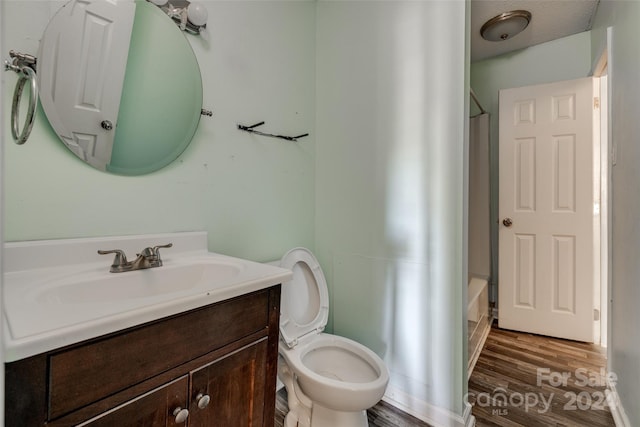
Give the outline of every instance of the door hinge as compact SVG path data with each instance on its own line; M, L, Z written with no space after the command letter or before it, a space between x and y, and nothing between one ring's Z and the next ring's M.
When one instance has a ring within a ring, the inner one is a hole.
M594 97L593 100L593 108L595 109L599 109L600 105L600 101L599 97Z
M594 321L599 321L600 319L600 310L598 309L594 309Z

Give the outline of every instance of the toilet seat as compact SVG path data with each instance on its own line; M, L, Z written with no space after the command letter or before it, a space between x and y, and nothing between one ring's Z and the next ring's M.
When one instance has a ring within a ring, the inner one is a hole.
M291 281L282 284L282 300L280 318L280 330L281 336L289 348L295 347L302 338L308 335L322 333L327 323L328 317L329 301L326 280L318 261L310 251L304 248L295 248L284 254L279 266L292 270L293 276Z
M368 383L380 380L382 371L380 358L370 349L348 338L325 333L321 333L315 338L293 348L280 352L296 373L306 370L308 376L318 382L328 383L338 388L348 382L350 390L357 390L361 387L369 387ZM330 366L334 365L339 368L352 367L359 365L363 368L360 373L355 370L346 373L347 377L336 377L323 369L323 365ZM323 352L334 352L337 354L324 357ZM316 362L308 360L308 356L317 357ZM362 371L370 371L363 375ZM350 361L342 359L347 357Z

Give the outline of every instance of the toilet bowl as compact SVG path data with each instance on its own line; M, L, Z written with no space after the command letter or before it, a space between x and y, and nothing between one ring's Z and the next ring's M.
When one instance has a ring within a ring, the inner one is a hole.
M323 333L328 317L328 294L326 282L318 261L311 252L303 248L295 248L285 254L280 263L281 267L291 269L293 273L292 280L282 285L282 297L280 321L280 334L278 376L285 386L288 394L289 411L285 419L285 427L364 427L368 425L366 410L376 404L384 394L389 378L384 362L370 349L348 338Z

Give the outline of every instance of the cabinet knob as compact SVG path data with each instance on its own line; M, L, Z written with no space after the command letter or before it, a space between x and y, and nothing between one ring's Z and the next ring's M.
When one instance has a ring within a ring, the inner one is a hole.
M197 405L199 409L205 409L208 405L210 401L210 396L205 394L199 393L196 397Z
M175 423L179 424L183 423L187 420L189 413L188 409L183 409L179 407L173 411L173 414L175 418Z

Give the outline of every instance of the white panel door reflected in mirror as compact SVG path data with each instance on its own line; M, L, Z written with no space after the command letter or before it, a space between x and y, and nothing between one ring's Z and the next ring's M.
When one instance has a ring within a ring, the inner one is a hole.
M152 172L166 166L178 157L189 144L198 126L202 105L202 82L199 67L192 49L182 32L164 12L145 0L110 2L102 0L71 0L51 19L42 38L38 58L40 97L43 109L54 131L72 152L87 163L100 170L125 175L138 175Z

